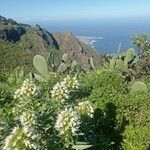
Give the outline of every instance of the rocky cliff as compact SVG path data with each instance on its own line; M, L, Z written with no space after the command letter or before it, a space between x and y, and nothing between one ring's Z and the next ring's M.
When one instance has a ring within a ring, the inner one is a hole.
M59 49L64 53L68 53L68 54L71 59L72 60L76 60L80 62L83 69L87 71L88 70L90 69L89 60L90 57L93 57L96 65L98 65L100 62L100 58L95 49L93 49L88 45L87 45L80 41L79 40L76 36L71 33L67 33L57 32L52 34L54 38L55 38L59 46Z
M60 33L62 32L56 33L51 33L37 25L34 27L24 24L20 24L15 21L11 19L7 19L4 17L0 16L0 40L4 40L9 42L12 44L16 44L17 43L19 47L18 49L20 48L29 53L34 52L35 54L37 53L43 55L45 58L51 48L55 48L56 51L62 55L64 53L68 53L69 56L72 61L75 60L79 61L83 70L88 71L90 68L89 60L92 56L96 65L100 64L102 59L101 59L100 55L96 52L96 50L91 48L90 46L85 44L79 40L76 36L71 33ZM2 47L0 47L0 51L2 51ZM4 57L2 56L0 56L0 57Z

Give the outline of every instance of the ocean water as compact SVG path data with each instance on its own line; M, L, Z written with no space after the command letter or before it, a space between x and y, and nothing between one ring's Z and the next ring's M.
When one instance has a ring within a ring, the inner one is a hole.
M86 38L90 41L91 46L95 48L98 52L105 53L109 53L113 54L118 52L119 43L121 43L121 50L123 51L133 46L131 42L131 36L135 34L146 33L146 34L150 34L150 18L119 18L117 19L109 19L89 20L74 20L66 21L68 20L59 21L61 20L55 21L51 21L39 22L40 25L45 28L50 32L71 32L77 36L80 36Z

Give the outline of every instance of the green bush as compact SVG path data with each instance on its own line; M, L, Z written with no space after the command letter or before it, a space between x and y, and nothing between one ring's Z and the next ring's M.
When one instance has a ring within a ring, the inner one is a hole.
M138 150L148 150L150 147L150 134L149 136L150 130L150 108L150 94L136 94L136 95L128 97L128 99L124 105L124 107L122 110L124 109L124 113L127 120L128 120L128 124L125 128L125 130L123 134L123 138L122 147L126 150L131 150L129 149Z
M85 75L85 76L82 82L83 82L83 87L84 85L85 89L90 89L90 96L87 98L91 101L97 106L101 108L101 109L106 107L104 106L109 102L113 102L117 103L118 101L118 97L120 97L122 93L124 93L126 89L125 87L124 80L122 76L119 72L115 71L108 70L104 69L99 70L93 71Z
M150 99L149 88L150 82L148 74L137 80L145 83L149 91L144 93L138 90L136 92L130 93L131 86L134 81L126 82L121 73L114 69L114 70L103 68L91 71L87 73L80 72L76 75L71 74L67 75L50 74L46 81L36 79L32 73L28 74L23 69L17 68L16 70L9 73L2 73L0 79L0 148L7 147L8 145L4 142L8 138L15 142L19 150L23 147L26 149L35 149L40 146L40 150L56 149L59 150L71 150L80 147L88 147L92 150L117 150L121 149L128 150L132 149L135 150L146 150L150 149L150 138L149 134L150 130ZM13 149L15 145L10 142L9 144L9 148ZM23 141L27 142L25 146ZM32 147L26 147L28 144Z
M90 89L86 98L94 103L97 110L95 113L94 121L90 128L94 128L93 134L95 135L95 143L99 143L96 149L120 149L124 148L125 150L134 149L138 148L143 150L147 148L149 144L149 135L146 133L149 129L149 111L150 107L149 103L150 95L141 92L131 95L129 90L130 84L128 86L124 81L121 74L115 71L106 70L102 68L101 70L93 71L85 75L84 79L82 80L82 84L84 88L82 90L86 89ZM133 132L130 133L131 125L133 128ZM142 80L147 80L150 78L145 78ZM132 142L132 147L127 147L131 144ZM136 133L137 134L133 134L135 129ZM145 83L149 84L149 81ZM140 117L141 113L143 115ZM141 136L144 138L139 138ZM93 143L94 142L90 139Z

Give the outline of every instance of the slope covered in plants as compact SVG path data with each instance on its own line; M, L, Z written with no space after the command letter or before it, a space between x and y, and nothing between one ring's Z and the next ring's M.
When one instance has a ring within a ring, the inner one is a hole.
M18 68L8 73L7 72L3 72L0 77L0 149L9 150L9 149L42 150L71 150L75 149L104 150L150 150L150 75L149 60L149 52L148 35L146 39L147 42L140 40L146 35L134 36L134 43L138 51L132 48L111 58L105 62L104 67L96 68L92 62L92 70L89 72L83 72L78 63L74 62L68 66L68 55L64 54L60 59L60 63L57 63L56 59L52 59L55 53L51 52L47 62L44 57L37 55L33 58L34 72L26 73L24 69ZM142 50L141 46L142 44L146 44Z

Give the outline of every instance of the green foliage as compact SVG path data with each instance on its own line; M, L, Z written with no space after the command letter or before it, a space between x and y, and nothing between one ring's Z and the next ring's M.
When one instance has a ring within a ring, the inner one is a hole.
M119 120L120 124L118 123L117 122L117 108L119 105L119 101L121 98L125 90L124 88L125 86L123 83L123 79L119 72L110 70L103 69L99 70L93 71L87 74L84 78L84 85L82 82L82 86L83 84L87 93L88 91L86 99L92 101L97 109L94 116L94 121L89 125L90 129L88 128L89 131L92 130L91 132L94 135L90 135L91 137L89 140L93 143L98 143L96 147L96 149L117 149L120 147L121 143L121 132L122 120ZM88 137L89 135L85 135Z
M7 69L9 71L10 69L10 71L16 68L17 67L24 67L25 70L28 71L32 69L32 61L33 57L35 54L34 52L28 51L28 52L21 46L17 43L12 43L4 41L0 39L0 58L1 56L0 63L0 71L4 70L2 69Z
M82 150L87 149L93 146L91 145L75 145L71 148L78 150Z
M92 128L97 129L95 133L96 138L99 145L96 149L120 149L124 148L126 150L135 149L139 149L144 150L149 148L149 121L150 121L148 116L149 112L149 100L150 96L147 92L142 93L141 91L137 90L136 94L132 96L130 95L130 91L128 91L126 83L123 83L123 79L119 72L115 71L107 70L104 69L92 72L87 74L84 80L84 89L89 89L86 99L88 99L92 101L98 109L97 110L94 124L97 125ZM145 83L143 88L145 88ZM132 129L130 128L132 125Z
M150 130L149 125L150 127L150 116L149 118L150 113L149 109L150 109L149 101L150 95L145 93L138 93L135 95L126 97L127 99L126 103L124 103L124 108L122 108L124 111L125 116L128 121L128 125L125 128L123 135L122 147L126 150L134 149L137 150L147 150L149 149L150 141L150 136L149 134Z
M59 57L60 53L59 55L57 51L59 50L54 49L50 49L50 51L48 55L48 62L50 66L49 70L52 71L56 71L57 67L60 62L59 63L60 59L60 55Z
M37 131L44 143L42 147L45 149L89 149L103 149L101 150L110 149L139 149L143 150L148 149L149 143L149 121L150 123L149 115L149 101L150 95L147 93L142 93L138 90L135 94L131 95L129 90L130 84L125 83L122 75L119 71L102 68L98 70L94 70L88 73L79 73L79 80L80 86L78 90L70 92L70 96L68 100L62 104L58 104L52 97L51 92L54 86L54 85L63 80L57 75L53 76L46 82L38 82L40 81L33 82L40 88L39 95L29 97L24 100L18 100L13 98L14 91L20 87L24 79L30 76L26 76L22 69L18 69L2 80L4 83L1 84L1 96L0 100L2 108L0 110L3 129L0 133L1 146L5 138L10 134L14 127L20 122L18 112L20 114L27 111L32 112L36 115L37 119L35 129ZM82 115L79 131L77 134L72 136L66 141L63 136L60 136L58 132L55 128L55 124L58 113L64 110L64 106L68 107L72 106L74 108L79 103L86 100L90 101L93 103L95 110L92 118L90 118ZM140 82L147 81L147 86L149 83L149 78L144 77ZM67 86L72 82L67 82Z
M150 89L150 75L144 75L144 77L143 75L141 79L142 81L142 82L146 83L148 90L149 93Z
M63 55L62 56L61 60L59 60L60 62L56 64L55 62L58 60L55 60L53 51L51 51L48 56L48 61L50 65L51 68L52 66L52 69L48 69L48 65L44 57L40 55L35 55L33 60L33 64L38 73L39 74L35 73L34 72L34 77L40 81L45 81L49 80L50 76L55 75L55 71L56 72L60 74L71 73L75 73L80 71L79 66L78 68L79 64L74 60L73 62L69 62L68 54L66 53ZM53 72L49 72L49 70L53 70Z
M130 74L131 78L127 83L124 74L125 70L129 74L131 70L136 73L139 66L143 58L139 58L134 49L130 49L125 52L119 54L113 57L110 61L109 67L105 66L99 69L95 69L85 73L78 71L78 62L75 61L71 62L66 53L57 61L55 54L51 50L47 60L43 57L39 55L35 56L33 61L36 71L33 76L32 73L28 74L29 70L27 72L20 68L17 69L8 73L4 70L0 75L0 149L11 147L13 150L15 143L19 150L23 149L36 149L36 145L40 145L40 150L70 150L74 149L115 150L146 150L150 149L150 96L149 92L150 79L148 74L143 74L135 80L133 74ZM25 145L26 140L30 140Z
M66 63L61 63L57 70L58 73L62 73L66 71L67 67Z
M145 53L149 51L150 49L149 35L145 34L138 34L140 35L135 35L131 37L132 41L133 44L143 52L141 53Z
M48 73L48 69L46 60L41 56L40 55L36 55L33 60L33 62L35 69L37 69L38 72L42 74L40 75L44 75L43 76L47 74Z
M116 68L119 70L123 71L123 72L127 70L127 66L128 67L126 62L125 62L121 59L116 59Z
M36 55L33 60L33 64L35 68L42 77L46 79L48 78L48 68L47 63L45 59L45 58L40 55Z
M131 48L130 49L129 48L125 54L125 56L124 61L128 63L130 63L134 58L135 56L136 58L136 53L135 49Z
M125 138L123 142L123 149L128 150L148 150L149 148L150 135L149 137L150 130L148 126L144 127L136 127L132 125L128 125L126 128L125 132L124 134Z
M126 51L121 53L116 56L113 57L110 61L110 69L115 69L119 70L123 72L125 72L129 69L134 67L134 66L139 60L139 58L137 54L136 53L135 49L131 48Z
M5 83L1 83L0 81L0 108L2 108L6 105L4 104L10 103L12 98L9 85Z
M143 93L141 92L146 93L148 92L148 89L145 83L143 82L138 81L134 83L133 83L131 87L130 93L132 94L141 93L139 92Z

